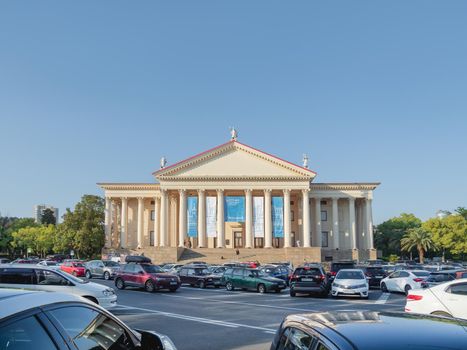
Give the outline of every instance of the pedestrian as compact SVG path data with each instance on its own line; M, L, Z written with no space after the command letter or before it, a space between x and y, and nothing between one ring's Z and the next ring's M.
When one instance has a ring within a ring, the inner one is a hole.
M238 256L240 253L238 247L236 250L236 255Z
M191 240L188 240L188 248L191 248L192 246Z

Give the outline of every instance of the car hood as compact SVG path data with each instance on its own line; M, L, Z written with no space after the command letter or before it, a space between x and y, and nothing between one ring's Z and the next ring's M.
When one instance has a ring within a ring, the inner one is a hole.
M100 292L104 290L109 289L109 287L97 283L91 282L79 283L75 283L73 282L77 288L85 289L89 291Z
M364 284L368 283L367 282L367 281L363 279L357 279L359 280L353 279L334 279L334 283L335 283L348 286Z

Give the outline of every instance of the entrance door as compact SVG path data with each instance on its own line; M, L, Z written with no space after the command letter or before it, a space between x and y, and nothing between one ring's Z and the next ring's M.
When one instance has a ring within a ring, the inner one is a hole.
M243 238L242 231L234 231L234 248L243 248Z

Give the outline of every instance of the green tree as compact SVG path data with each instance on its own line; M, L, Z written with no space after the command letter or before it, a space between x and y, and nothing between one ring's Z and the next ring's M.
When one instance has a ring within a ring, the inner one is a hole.
M378 225L375 234L375 245L377 249L382 250L384 256L388 256L392 254L400 255L401 251L400 241L404 235L408 233L408 230L420 227L423 222L413 214L403 213L400 216L392 218Z
M401 249L408 252L415 248L417 249L419 256L419 260L422 265L424 262L424 256L427 251L431 249L435 249L435 245L432 238L431 233L424 230L420 227L414 228L408 230L408 231L401 240Z
M12 233L22 228L29 227L35 227L39 225L31 218L27 218L5 217L0 217L0 251L5 251L10 255L14 255L14 250L11 244L13 240Z
M467 208L463 207L457 207L455 210L455 212L462 216L466 221L467 219Z
M74 212L68 209L63 217L63 222L59 225L54 246L56 250L67 253L71 249L75 250L76 257L91 257L99 253L103 247L105 238L104 229L104 199L98 196L90 195L84 195L79 203L76 204Z
M55 216L54 212L51 209L47 208L42 212L41 217L41 224L44 225L56 225L57 219Z
M423 223L423 229L431 233L435 244L443 253L443 261L445 256L445 253L457 255L463 257L467 252L467 220L461 215L451 215L444 218L432 218Z
M31 249L34 254L44 257L52 251L55 232L55 225L49 225L47 226L30 226L22 228L12 233L12 239L11 245L15 248L20 250L24 252Z

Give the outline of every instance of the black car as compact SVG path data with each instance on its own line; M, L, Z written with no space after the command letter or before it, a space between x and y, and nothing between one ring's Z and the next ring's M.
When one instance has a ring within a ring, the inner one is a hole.
M357 268L362 270L367 278L368 283L370 287L379 287L380 285L381 280L386 277L388 275L381 266L373 266L369 265L371 266L357 266Z
M427 279L421 282L421 287L424 288L428 288L446 282L456 279L456 274L458 270L445 270L441 271L431 272Z
M278 278L284 280L288 285L291 272L289 268L285 266L269 265L263 265L265 266L261 266L257 269L264 275L273 277Z
M330 285L328 277L324 271L323 267L320 265L307 265L303 266L300 266L295 269L290 279L290 290L289 292L291 297L295 297L297 293L316 294L323 296L327 296L329 293Z
M221 280L223 275L217 274L211 274L207 268L208 267L198 264L193 265L188 265L181 267L178 273L180 279L182 284L188 284L192 286L192 287L197 286L201 288L205 288L208 286L213 286L218 289L222 285Z
M351 261L341 261L339 262L335 262L331 263L330 276L331 279L333 279L336 275L339 270L344 269L354 269L355 267L355 262Z
M442 317L415 315L411 314L367 311L355 311L351 312L326 312L287 316L279 328L271 345L271 350L292 350L296 349L321 350L399 350L403 349L420 350L424 349L437 350L465 350L467 342L467 321L449 319Z

